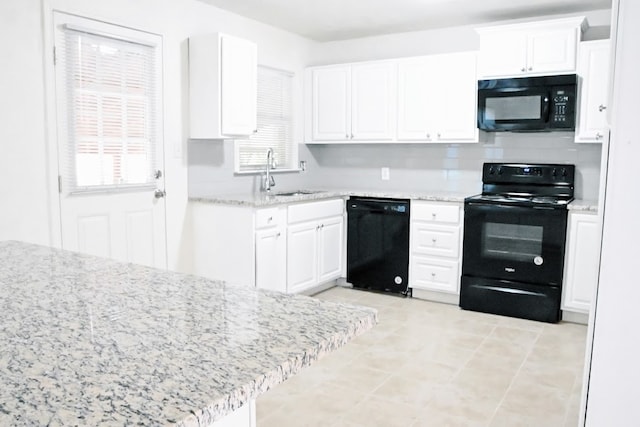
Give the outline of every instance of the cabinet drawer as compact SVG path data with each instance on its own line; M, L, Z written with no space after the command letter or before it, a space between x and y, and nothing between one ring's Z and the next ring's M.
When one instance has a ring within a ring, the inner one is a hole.
M460 220L460 207L457 205L449 205L434 203L416 201L412 201L411 208L411 215L412 219L416 220L436 222L453 223L458 224Z
M420 254L441 256L454 258L458 258L459 254L460 230L459 226L451 226L441 225L418 221L412 223L411 230L411 252Z
M255 216L255 228L257 229L275 226L286 223L286 212L285 208L272 207L274 208L265 208L257 210Z
M293 223L305 221L310 221L330 216L335 216L342 215L344 211L344 199L332 199L316 202L304 203L288 206L288 222Z
M413 288L436 291L441 291L453 293L458 293L459 275L459 261L437 259L414 255L411 259L411 266L409 282L409 286Z

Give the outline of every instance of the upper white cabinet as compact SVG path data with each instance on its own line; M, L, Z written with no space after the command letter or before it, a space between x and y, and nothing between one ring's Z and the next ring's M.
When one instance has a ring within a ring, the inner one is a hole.
M193 36L189 38L189 79L190 139L219 139L253 134L257 127L257 45L249 41L219 33Z
M420 57L401 60L398 67L398 90L397 139L403 141L448 142L476 142L478 138L476 111L477 106L476 101L477 88L476 81L476 54L471 52Z
M394 136L395 90L396 68L392 62L383 61L356 65L334 66L316 68L311 70L312 98L312 114L311 118L312 136L313 141L380 141L391 140Z
M610 43L608 39L580 43L578 57L579 92L579 108L577 112L577 123L575 137L575 142L593 143L599 143L608 138L609 128L607 117L610 73Z
M589 312L597 283L599 270L600 238L597 214L570 211L568 219L567 248L563 288L563 298L562 309L574 312L585 313Z
M478 74L481 78L496 77L516 77L534 75L559 74L566 74L575 72L578 43L580 42L582 33L587 24L584 17L569 18L520 24L513 24L491 27L477 28L480 38L480 50L478 64Z

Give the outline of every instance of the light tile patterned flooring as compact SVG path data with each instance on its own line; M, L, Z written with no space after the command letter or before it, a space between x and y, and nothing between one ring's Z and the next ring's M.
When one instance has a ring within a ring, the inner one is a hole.
M337 287L316 295L320 299L370 306L378 309L379 324L372 329L257 399L257 427L312 426L444 427L448 426L531 427L578 426L586 334L586 326L568 323L549 324L461 310L456 306Z

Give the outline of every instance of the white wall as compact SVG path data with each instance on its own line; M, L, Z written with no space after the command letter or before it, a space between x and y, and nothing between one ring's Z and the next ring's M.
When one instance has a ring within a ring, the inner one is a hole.
M477 50L479 46L479 38L473 26L461 26L441 29L393 34L323 43L314 44L312 54L313 65L320 65L338 63L434 54ZM533 19L521 20L526 21L550 19L578 15L587 17L590 27L584 35L585 40L609 38L610 10L597 10L578 14L545 16ZM484 25L483 26L506 23L502 21ZM520 22L516 20L508 23Z
M42 244L50 244L49 203L45 126L43 59L40 4L40 0L3 0L0 4L0 51L3 55L0 70L0 163L0 240L13 239Z
M49 191L57 171L48 169L45 110L42 9L47 15L54 9L162 35L164 52L164 123L168 253L169 269L181 269L187 203L187 129L183 124L187 123L187 60L186 40L191 34L220 31L255 41L258 45L259 63L296 72L300 71L307 62L310 41L260 23L223 11L196 0L41 0L3 0L0 4L0 46L3 56L3 64L0 68L0 84L2 88L0 102L2 151L0 157L0 195L2 202L0 213L0 239L15 239L55 245L59 229L58 224L48 224L50 195L56 200L58 195Z
M637 164L640 157L640 141L638 137L638 120L640 116L640 81L637 76L640 65L640 50L637 43L640 38L640 3L636 0L620 0L612 111L612 127L604 211L604 217L601 265L594 325L591 371L588 386L586 425L590 427L638 425L640 418L640 365L640 342L638 338L640 289L640 280L638 276L638 265L640 234L640 222L637 217L640 210L637 170Z

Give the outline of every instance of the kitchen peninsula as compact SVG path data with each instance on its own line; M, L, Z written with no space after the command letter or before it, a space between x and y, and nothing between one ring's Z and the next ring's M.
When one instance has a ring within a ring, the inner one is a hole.
M0 243L0 416L0 425L154 425L209 426L237 409L250 404L257 396L293 375L323 355L338 348L376 323L377 317L375 310L238 286L234 287L206 279L29 244L10 241Z

